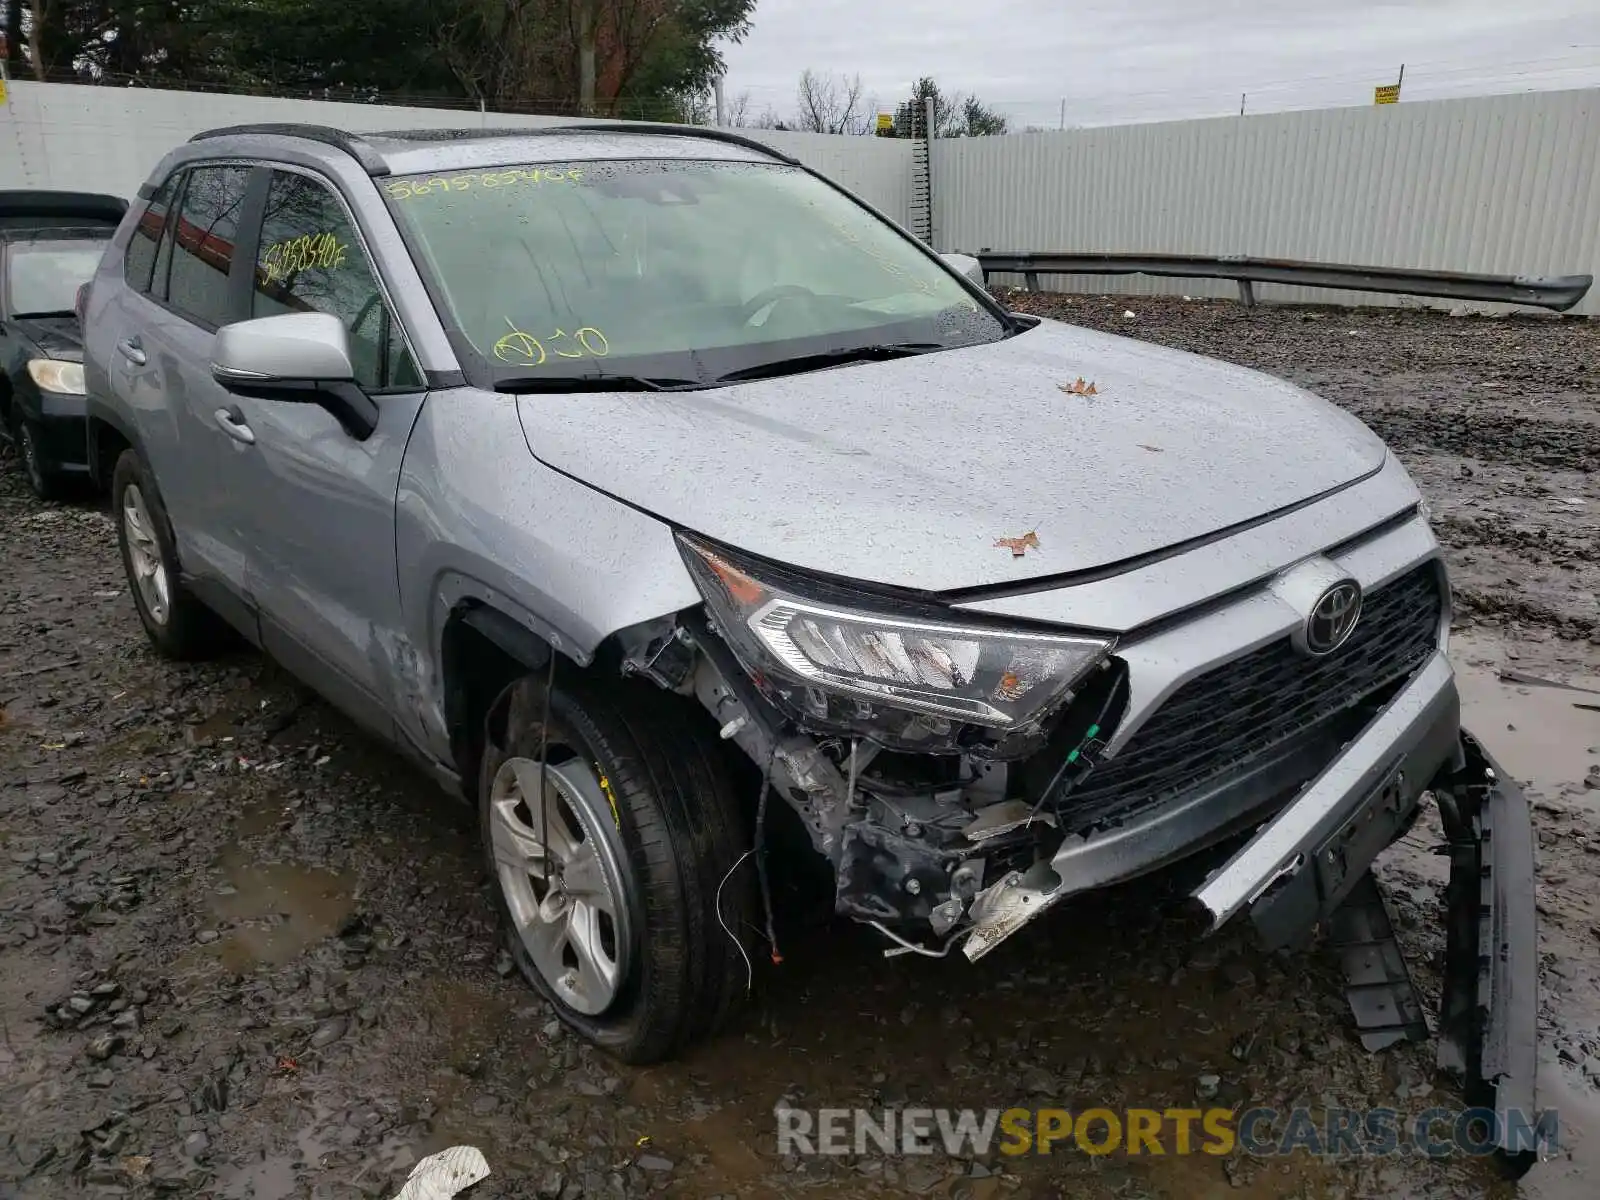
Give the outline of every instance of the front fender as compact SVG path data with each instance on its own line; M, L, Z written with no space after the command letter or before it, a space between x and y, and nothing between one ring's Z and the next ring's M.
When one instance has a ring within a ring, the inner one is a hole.
M443 760L450 758L441 665L444 630L452 611L467 602L499 610L574 662L587 666L599 645L614 632L700 604L700 594L683 563L670 526L541 464L529 451L512 398L462 387L431 394L408 443L397 494L396 537L398 580L406 635L425 655L422 702L411 733Z

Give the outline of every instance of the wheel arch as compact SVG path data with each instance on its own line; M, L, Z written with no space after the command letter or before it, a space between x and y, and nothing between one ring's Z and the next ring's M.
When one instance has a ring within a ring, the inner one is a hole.
M556 657L558 672L578 671L590 674L612 672L620 685L624 677L623 664L629 632L672 620L678 614L670 613L605 635L593 648L583 645L493 592L459 589L466 581L456 576L456 587L438 599L444 614L435 650L444 724L450 752L463 791L470 799L477 786L487 722L495 720L494 705L510 684L527 675L548 670Z
M149 464L136 429L112 409L97 403L91 398L87 407L86 438L91 479L98 488L107 490L118 458L125 449L134 449Z
M463 794L470 799L475 797L483 751L485 724L495 703L509 685L525 675L548 668L556 653L581 668L589 659L575 660L565 649L572 643L552 638L535 629L526 615L513 615L508 606L478 595L466 594L450 598L440 632L437 649L445 731Z

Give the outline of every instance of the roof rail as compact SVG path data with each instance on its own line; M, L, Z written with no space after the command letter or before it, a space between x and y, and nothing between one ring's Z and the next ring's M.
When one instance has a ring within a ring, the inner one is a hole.
M665 123L629 122L585 122L548 128L551 132L575 131L646 135L670 135L694 137L721 142L759 151L791 165L801 165L797 159L760 140L715 127Z
M471 140L504 137L532 137L579 133L685 136L717 141L759 151L791 165L799 165L798 160L759 140L717 128L667 123L607 121L576 121L559 125L531 127L481 127L428 129L424 128L375 132L370 136L414 141Z
M270 135L301 138L337 147L354 157L370 176L385 176L391 173L388 165L376 151L358 134L325 126L295 123L258 123L224 127L203 131L190 138L191 143L215 138L238 135Z
M522 137L582 133L685 136L720 142L756 151L790 165L800 165L799 160L760 140L718 128L667 123L594 121L526 128L424 129L388 132L371 136L413 138L420 140L472 139L494 137ZM362 135L325 126L291 123L263 123L232 126L204 131L193 136L191 142L233 135L271 135L302 138L334 146L352 155L372 177L390 175L390 167Z

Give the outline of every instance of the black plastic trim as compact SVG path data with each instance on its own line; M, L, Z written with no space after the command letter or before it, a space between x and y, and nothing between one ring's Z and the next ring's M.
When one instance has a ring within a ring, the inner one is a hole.
M335 147L352 156L370 176L379 177L390 175L390 169L387 163L360 135L326 126L292 123L261 123L222 127L200 132L189 139L191 143L231 136L272 136L297 138Z

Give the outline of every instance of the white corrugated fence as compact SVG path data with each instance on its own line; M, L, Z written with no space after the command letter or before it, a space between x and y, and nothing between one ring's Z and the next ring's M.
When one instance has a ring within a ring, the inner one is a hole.
M1600 273L1600 89L1363 107L934 142L935 243L942 249L1230 254L1409 268L1525 274ZM1044 277L1041 284L1071 291L1233 295L1233 283L1136 277ZM1323 302L1417 303L1411 299L1257 284L1261 299ZM1600 314L1600 286L1577 311Z

